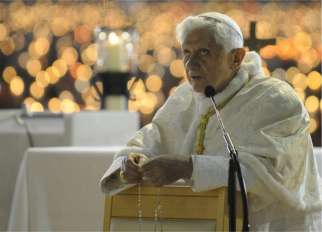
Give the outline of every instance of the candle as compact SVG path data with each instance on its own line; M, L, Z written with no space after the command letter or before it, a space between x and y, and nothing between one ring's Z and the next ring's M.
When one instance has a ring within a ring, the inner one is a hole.
M129 72L131 63L131 55L133 51L133 46L131 42L131 36L126 32L121 33L117 33L113 31L107 34L106 32L102 31L98 34L98 53L97 72Z

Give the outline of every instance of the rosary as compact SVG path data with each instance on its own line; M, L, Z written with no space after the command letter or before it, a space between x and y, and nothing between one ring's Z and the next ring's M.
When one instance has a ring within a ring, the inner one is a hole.
M161 196L160 198L161 192L161 188L158 188L158 191L156 195L156 198L155 203L156 201L154 212L154 232L157 232L158 230L158 223L159 225L160 231L163 232L163 227L160 217L159 219L161 212ZM142 225L143 221L142 216L142 196L141 189L142 187L140 182L137 186L138 186L138 194L137 198L138 216L139 229L138 231L142 232Z
M154 219L154 232L158 231L158 225L159 223L160 231L163 232L163 226L161 220L159 219L161 212L161 188L158 188L157 192L155 196L155 200ZM143 220L142 203L142 184L138 182L137 186L138 190L137 202L138 214L137 212L138 219L138 223L139 227L138 231L142 231ZM125 169L125 164L126 160L125 158L122 162L121 170L120 175L121 181L124 182L123 170ZM139 157L134 157L134 161L139 167L143 163L145 158L143 158L143 161L139 159L142 159L142 157L138 158ZM135 153L130 153L129 156L134 156L137 154Z

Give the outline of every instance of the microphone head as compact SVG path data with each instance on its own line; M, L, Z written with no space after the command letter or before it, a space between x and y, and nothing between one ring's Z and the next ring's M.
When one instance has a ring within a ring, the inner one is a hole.
M215 89L211 86L210 85L206 86L206 87L204 91L205 96L208 97L214 97L214 96L216 93Z

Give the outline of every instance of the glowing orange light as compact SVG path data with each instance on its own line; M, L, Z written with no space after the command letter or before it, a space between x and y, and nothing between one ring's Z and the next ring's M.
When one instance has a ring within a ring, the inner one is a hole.
M319 99L315 96L309 96L305 101L305 106L308 111L308 112L313 113L317 111L319 107Z
M50 84L54 84L58 82L59 80L60 74L58 70L56 70L58 69L52 66L51 66L46 69L46 73L48 74L49 78L49 82Z
M185 73L185 70L184 65L182 60L178 59L177 59L172 62L171 62L170 66L170 70L171 74L175 77L181 78L184 77Z
M67 19L66 19L62 17L57 17L53 19L51 23L51 30L52 30L54 35L58 36L62 36L67 33L70 29L70 25Z
M274 45L268 45L260 49L260 52L259 52L262 58L263 57L265 59L271 59L275 57L277 52L276 51L276 46Z
M31 111L29 112L43 112L44 110L44 108L42 104L36 101L32 103L29 110Z
M153 69L155 65L155 61L153 57L150 55L148 55L144 54L139 57L139 65L138 65L140 70L143 72L148 72Z
M92 70L89 65L82 64L80 65L79 65L77 69L76 74L77 79L81 80L86 81L90 79L92 75Z
M61 111L61 101L57 98L53 97L55 98L51 98L48 103L48 107L51 112L56 113L60 113Z
M310 35L305 32L301 31L296 34L294 38L294 42L296 45L296 49L300 51L300 52L304 52L311 48L312 44L312 40L310 36Z
M167 47L161 47L159 48L158 48L156 52L157 52L157 59L159 63L166 66L170 64L173 59L175 59L175 55L176 56L174 52L171 48Z
M24 99L23 104L26 105L27 109L29 110L31 106L32 103L35 102L35 98L34 100L32 97L28 97Z
M11 55L15 50L15 46L14 42L12 38L6 38L5 40L0 43L0 48L3 54L7 56Z
M46 71L41 71L37 73L36 77L36 81L38 85L44 88L48 86L50 82L50 77Z
M59 77L63 77L66 73L68 69L66 61L62 59L57 59L59 60L54 61L53 66L54 67L58 70L59 74Z
M72 65L75 64L78 58L78 54L75 48L69 47L64 49L61 57L68 65Z
M307 80L305 75L301 73L299 73L295 75L292 81L292 83L295 89L296 88L304 90L307 88Z
M28 72L31 76L35 77L37 74L41 69L42 68L41 65L40 61L36 59L31 59L27 61L26 68Z
M318 121L314 118L310 118L309 129L309 130L311 134L315 132L317 130L318 126Z
M320 73L316 71L313 71L308 74L308 87L313 90L321 90L322 78Z
M43 97L44 93L44 88L38 85L37 82L33 82L30 86L30 93L34 98L38 99L42 97Z
M295 53L296 50L293 45L291 41L287 39L278 39L277 42L277 47L276 51L279 57L284 60L290 59L297 55Z
M6 26L4 24L0 23L0 41L4 41L6 38L8 34L8 32Z
M4 70L2 75L4 80L8 83L10 83L10 82L17 74L15 68L12 66L7 66Z
M82 44L90 41L91 39L91 34L92 34L89 28L85 25L78 25L74 30L74 38L77 43Z
M76 108L75 110L75 105L73 101L69 99L63 99L61 102L61 108L62 112L67 114L75 112Z
M24 83L22 79L18 76L17 76L13 78L10 83L10 90L14 95L19 96L23 93L24 89Z
M162 80L159 76L155 75L150 75L146 80L145 82L146 86L149 91L156 92L160 91L161 88L163 83L162 84Z
M31 42L29 45L28 49L28 53L30 57L35 58L36 58L36 59L40 57L40 56L35 47L35 42Z
M286 75L287 73L287 77L286 77L288 82L292 83L294 76L300 72L298 69L299 68L293 67L291 67L287 70Z
M47 38L41 37L39 38L35 41L34 47L35 51L36 52L38 56L42 56L48 53L50 46L49 40Z
M62 100L68 99L69 100L73 101L74 99L74 97L70 91L65 90L63 91L59 94L59 99Z

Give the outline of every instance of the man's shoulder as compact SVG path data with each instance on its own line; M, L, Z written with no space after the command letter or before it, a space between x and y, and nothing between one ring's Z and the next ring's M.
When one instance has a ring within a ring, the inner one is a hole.
M301 101L297 94L293 88L290 84L284 81L282 81L276 78L270 77L265 77L267 78L262 78L253 80L245 87L242 93L249 93L253 97L257 96L261 96L264 100L270 102L270 101L274 101L276 103L282 103L284 102L301 104Z
M301 115L301 117L307 117L307 113L305 108L303 104L295 91L291 85L286 82L282 81L278 79L269 77L270 78L264 78L253 80L242 91L240 96L244 96L246 104L252 111L254 115L260 114L264 118L269 117L273 118L278 116L285 117L291 117L297 115Z
M161 108L158 110L154 118L154 120L162 117L165 115L169 115L165 117L167 118L171 115L172 116L185 112L191 108L191 106L193 99L193 90L190 84L186 82L177 86L173 93L168 98Z
M187 107L191 102L193 98L193 90L191 86L188 82L184 82L186 83L181 84L175 88L175 89L172 95L170 95L167 101L168 104L180 104L183 106ZM179 105L178 107L180 107Z

